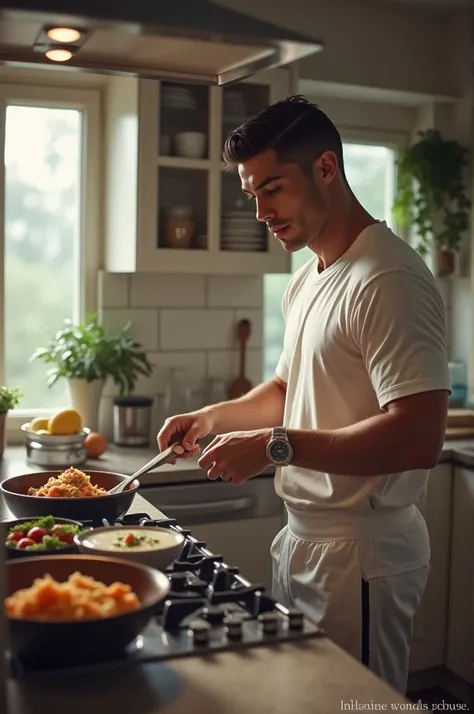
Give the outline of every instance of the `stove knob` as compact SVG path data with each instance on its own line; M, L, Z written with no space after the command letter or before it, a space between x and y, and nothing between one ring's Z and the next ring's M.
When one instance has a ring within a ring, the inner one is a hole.
M289 610L288 619L289 624L289 628L293 630L302 630L304 624L303 615L301 611L295 608Z
M208 644L209 638L209 634L211 627L208 623L201 621L195 621L190 623L188 630L193 639L195 645L204 645Z
M230 615L224 618L223 623L227 633L228 639L242 639L242 618L237 615Z
M278 628L278 624L279 618L277 614L272 612L262 613L258 618L259 622L261 623L264 634L273 635L277 634Z

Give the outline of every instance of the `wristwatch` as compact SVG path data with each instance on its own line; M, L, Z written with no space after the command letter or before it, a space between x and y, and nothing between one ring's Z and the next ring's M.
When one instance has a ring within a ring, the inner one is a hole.
M274 465L281 466L285 466L289 465L293 457L293 449L288 438L287 429L284 427L274 427L272 430L272 435L267 445L266 452L269 459Z

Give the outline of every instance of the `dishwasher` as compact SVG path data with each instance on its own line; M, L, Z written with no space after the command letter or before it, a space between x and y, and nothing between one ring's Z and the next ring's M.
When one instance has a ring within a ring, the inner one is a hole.
M274 475L255 477L237 488L224 481L191 482L159 486L141 486L140 494L168 517L176 519L182 527L189 529L194 537L205 542L211 551L222 556L227 564L238 567L243 577L253 583L263 584L271 594L271 560L269 552L272 541L284 524L283 503L274 491Z

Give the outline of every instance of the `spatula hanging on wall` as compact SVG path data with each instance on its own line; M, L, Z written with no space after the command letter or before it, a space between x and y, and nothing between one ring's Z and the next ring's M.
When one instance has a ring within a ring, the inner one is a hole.
M230 383L228 393L229 399L235 399L244 395L250 391L253 386L249 379L245 375L246 346L251 332L251 324L249 319L241 319L237 325L237 339L239 343L240 357L240 369L239 376Z

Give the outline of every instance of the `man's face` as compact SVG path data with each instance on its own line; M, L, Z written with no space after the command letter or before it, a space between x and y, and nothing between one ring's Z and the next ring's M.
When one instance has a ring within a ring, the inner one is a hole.
M265 222L287 252L295 252L310 244L315 249L320 242L326 226L331 206L330 194L328 188L332 173L328 174L325 166L326 154L314 162L312 173L304 173L296 163L279 163L277 154L271 150L262 153L239 165L238 169L243 191L256 202L256 219ZM329 163L333 162L333 156L329 154Z

